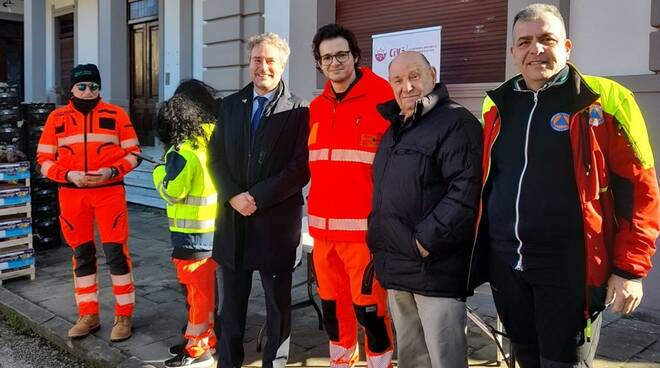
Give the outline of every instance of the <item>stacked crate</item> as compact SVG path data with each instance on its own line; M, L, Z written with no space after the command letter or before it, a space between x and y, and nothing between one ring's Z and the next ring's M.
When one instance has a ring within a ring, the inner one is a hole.
M18 87L0 82L0 163L8 162L13 163L26 160L25 149L25 127L21 118L21 113L19 99Z
M37 170L36 159L37 146L47 117L55 108L55 104L49 103L27 103L22 105L22 114L29 133L27 139L27 155L32 164L32 185L31 189L33 222L34 248L38 251L58 247L62 244L59 222L59 208L57 194L57 185L45 177Z
M33 281L35 277L35 267L33 241L31 222L30 171L30 162L25 161L16 163L0 163L0 285L7 279L23 276L29 276Z

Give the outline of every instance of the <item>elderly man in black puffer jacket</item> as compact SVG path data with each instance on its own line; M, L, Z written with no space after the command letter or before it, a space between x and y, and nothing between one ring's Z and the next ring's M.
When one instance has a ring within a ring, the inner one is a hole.
M471 293L467 284L481 184L482 131L480 123L468 110L450 99L445 84L435 84L436 71L421 53L405 52L396 57L390 65L388 78L397 99L378 106L380 113L392 123L380 143L373 166L374 189L372 211L369 218L367 241L374 257L375 273L381 285L387 289L392 316L397 334L399 367L467 367L467 355L465 298Z

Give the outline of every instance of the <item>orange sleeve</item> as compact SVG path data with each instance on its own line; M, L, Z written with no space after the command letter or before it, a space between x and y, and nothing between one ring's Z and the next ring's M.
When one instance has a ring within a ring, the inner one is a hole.
M655 243L660 230L660 197L655 169L651 167L644 167L634 152L627 136L617 131L610 132L608 163L611 171L610 185L614 196L616 221L618 225L614 244L612 265L614 273L627 279L646 277L652 265L651 260L656 250Z
M37 149L37 162L39 166L38 170L45 176L54 181L62 183L67 183L66 174L68 173L69 169L61 165L57 162L56 155L58 146L57 137L55 131L55 127L57 119L54 111L49 116L45 124L44 129L39 141Z
M117 108L118 122L119 126L118 128L120 145L126 154L120 159L111 165L119 171L118 177L123 177L138 166L139 162L138 158L130 153L135 152L140 153L139 141L136 134L130 119L124 110L120 108Z

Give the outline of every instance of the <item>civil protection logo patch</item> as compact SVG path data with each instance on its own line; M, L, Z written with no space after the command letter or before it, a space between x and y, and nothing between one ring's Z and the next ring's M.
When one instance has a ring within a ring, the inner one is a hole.
M592 126L598 126L602 125L604 121L603 117L602 106L598 104L595 104L590 107L589 116L589 124Z
M566 113L557 113L551 117L550 122L550 126L556 131L560 132L567 131L569 128L569 123L570 115Z

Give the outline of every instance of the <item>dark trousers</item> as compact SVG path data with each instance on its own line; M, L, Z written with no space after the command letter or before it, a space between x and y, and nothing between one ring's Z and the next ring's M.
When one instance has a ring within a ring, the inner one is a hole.
M496 256L492 254L490 264L490 282L497 311L512 342L517 361L521 368L581 368L594 367L592 362L596 352L602 319L602 314L591 320L591 338L586 334L587 320L584 315L585 296L583 267L569 266L516 271Z
M248 302L252 284L253 270L231 270L226 267L221 267L222 293L222 307L218 309L219 313L219 327L222 331L218 345L219 359L219 367L241 367L244 359L243 339L245 330ZM265 296L266 312L266 336L267 340L263 353L263 367L284 367L288 358L291 327L291 298L292 272L287 272L275 274L263 271L259 272Z

